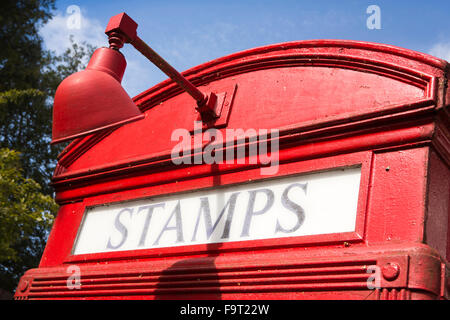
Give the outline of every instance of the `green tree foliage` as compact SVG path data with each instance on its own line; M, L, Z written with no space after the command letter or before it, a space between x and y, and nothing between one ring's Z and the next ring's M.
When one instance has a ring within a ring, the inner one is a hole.
M54 0L2 0L0 3L0 37L1 41L0 60L0 92L14 88L19 89L40 88L42 84L41 77L42 40L38 33L39 28L51 18L51 10L54 9Z
M56 164L56 158L63 146L51 146L52 104L55 91L60 82L67 76L84 68L88 58L95 48L85 43L76 44L71 37L72 46L59 56L44 49L39 30L52 16L55 0L1 0L0 5L0 169L0 287L13 292L20 276L28 269L38 265L53 218L58 208L52 199L53 190L48 186Z
M44 186L50 177L52 167L54 167L51 159L58 151L49 147L49 142L51 134L51 127L47 124L51 122L52 112L51 107L45 103L46 95L43 91L36 89L16 89L14 88L0 93L0 146L21 152L21 164L27 177L31 177ZM48 193L52 191L47 189L45 191Z
M21 161L26 176L34 179L43 187L43 191L49 194L53 191L48 186L55 164L55 160L64 145L50 146L51 137L52 105L52 99L59 83L67 76L85 67L86 57L90 56L95 48L85 43L79 45L71 39L72 46L65 51L61 56L57 56L50 52L42 52L40 77L45 86L41 84L38 88L14 87L4 91L0 91L0 147L21 151Z
M29 1L25 0L14 1L10 0L1 0L0 5L0 41L1 45L0 54L0 111L1 115L0 130L0 147L5 147L23 152L21 159L22 165L26 176L32 177L39 183L43 185L46 177L46 172L49 168L43 157L54 156L43 137L47 137L50 132L45 123L51 119L51 107L45 104L45 99L48 92L47 85L42 77L43 59L42 40L38 33L39 29L51 16L51 11L54 7L54 0ZM34 153L36 157L30 157L30 153Z
M24 272L30 263L35 266L45 244L44 238L53 221L53 214L58 207L51 196L42 193L40 185L33 180L23 176L18 152L3 148L0 152L0 262L0 282L9 288L15 286L20 275L17 271Z

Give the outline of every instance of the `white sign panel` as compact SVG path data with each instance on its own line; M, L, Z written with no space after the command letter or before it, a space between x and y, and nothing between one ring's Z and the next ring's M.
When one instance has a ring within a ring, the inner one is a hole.
M155 248L226 242L348 232L355 230L358 197L361 171L360 167L342 169L299 176L293 176L213 189L206 191L199 191L149 199L89 208L86 212L72 254L81 254Z

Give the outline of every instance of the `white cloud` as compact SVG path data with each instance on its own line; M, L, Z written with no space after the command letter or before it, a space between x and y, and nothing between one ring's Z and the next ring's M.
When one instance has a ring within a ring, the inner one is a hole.
M436 57L450 61L450 42L441 42L436 44L430 49L429 54L430 54Z
M104 32L104 27L102 27L99 21L87 17L87 16L80 13L79 25L73 25L70 20L71 16L70 14L63 15L62 13L58 12L50 21L41 28L40 33L44 41L44 44L47 49L54 51L58 54L64 53L62 52L70 46L70 36L73 35L73 38L76 43L86 42L98 47L107 46L107 38Z

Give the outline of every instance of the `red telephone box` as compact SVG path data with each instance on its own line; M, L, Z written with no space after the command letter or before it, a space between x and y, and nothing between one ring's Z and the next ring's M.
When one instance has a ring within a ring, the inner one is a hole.
M239 52L195 67L182 74L202 91L215 93L217 118L202 121L191 97L169 79L136 96L133 101L145 115L144 119L79 138L71 143L59 157L52 182L60 208L39 266L25 273L16 290L15 299L439 299L448 298L449 284L450 232L449 208L450 188L450 155L448 63L428 55L388 45L345 40L319 40L283 43Z

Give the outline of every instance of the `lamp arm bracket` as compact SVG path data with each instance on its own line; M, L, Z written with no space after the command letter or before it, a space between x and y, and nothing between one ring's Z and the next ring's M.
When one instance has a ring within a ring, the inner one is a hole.
M193 98L197 101L196 110L201 114L201 118L206 122L210 122L219 116L216 112L217 95L213 93L204 94L191 82L182 75L141 39L137 35L137 23L124 13L111 17L105 32L108 36L110 48L117 50L123 47L124 43L129 43L163 72L171 79L175 82Z

